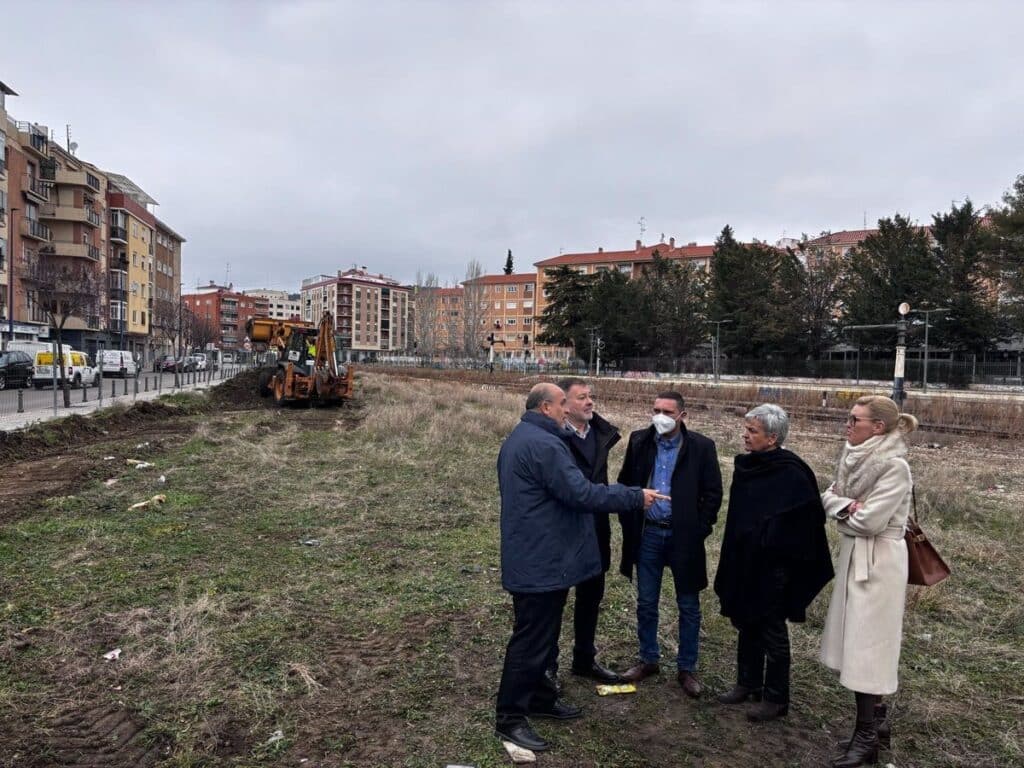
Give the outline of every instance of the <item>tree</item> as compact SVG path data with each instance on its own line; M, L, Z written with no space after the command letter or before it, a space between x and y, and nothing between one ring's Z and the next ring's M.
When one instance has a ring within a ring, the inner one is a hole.
M582 346L577 347L581 353L585 349L589 350L591 342L590 333L592 328L595 340L599 337L604 346L600 357L608 361L621 360L625 357L637 354L642 323L639 311L641 293L638 282L631 280L627 274L614 270L608 270L594 275L588 279L580 312L583 335Z
M481 346L484 336L484 322L486 307L484 297L485 287L480 279L484 274L483 268L478 260L473 259L468 263L463 284L462 319L462 350L465 355L476 356L480 354Z
M1005 321L1013 333L1024 334L1024 175L1020 175L1002 198L1002 205L993 208L990 213L992 226L991 261L998 277L999 307Z
M706 282L703 274L689 264L683 264L661 257L655 250L652 262L636 283L639 301L633 303L634 326L639 347L649 355L663 359L673 359L688 353L706 339Z
M512 252L509 248L505 264L503 271L505 275L509 275L513 274L513 261Z
M41 256L32 267L32 278L36 284L35 297L39 309L43 310L56 334L57 350L63 350L62 336L65 325L72 317L87 318L98 315L101 284L97 268L77 261L60 260L51 256ZM63 358L59 352L56 362L59 372L65 408L70 406L70 394L64 365L57 362Z
M720 327L722 348L741 356L763 356L773 352L790 351L799 347L800 325L798 316L792 311L800 295L800 263L793 254L762 243L743 244L735 240L731 227L726 226L717 239L711 261L709 284L709 320L729 320Z
M593 276L588 276L567 265L546 270L547 281L546 288L548 302L541 316L543 331L537 338L538 343L566 346L572 346L578 355L580 350L587 349L589 344L589 330L587 324L589 319L588 306Z
M992 289L995 275L990 270L988 252L991 235L982 224L982 218L968 199L959 207L954 203L949 213L938 213L933 216L931 234L934 241L933 252L941 295L936 298L943 307L949 307L951 312L934 320L936 343L955 350L980 353L993 347L1002 336L995 293Z
M433 356L437 351L438 345L437 333L442 310L439 283L436 274L431 272L424 275L418 271L414 290L415 304L414 347L419 355Z
M870 235L850 251L842 292L844 306L843 323L847 325L858 324L893 324L897 317L897 306L906 301L913 307L941 306L942 293L936 260L924 228L911 223L909 219L898 215L878 221L878 231ZM866 346L891 347L892 333L865 333Z
M155 336L165 342L167 346L173 349L178 335L179 313L179 302L168 299L155 299L151 316L151 327Z
M808 239L805 234L795 250L789 249L800 265L798 277L800 285L797 295L796 311L799 319L802 350L816 360L838 340L838 320L842 307L842 293L845 262L843 258L825 250L817 251L808 247ZM830 233L822 232L821 237L830 238Z

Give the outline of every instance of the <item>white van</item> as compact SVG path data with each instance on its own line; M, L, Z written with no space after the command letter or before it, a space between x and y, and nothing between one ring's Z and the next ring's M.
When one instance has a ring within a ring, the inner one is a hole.
M73 350L62 354L66 378L72 387L99 386L99 378L95 368L91 364L87 355L82 352ZM33 375L33 384L37 389L53 385L54 378L53 361L53 352L49 350L35 352ZM60 384L60 372L57 370L57 383Z
M138 376L138 365L131 352L119 350L101 350L98 354L97 366L102 370L103 377L116 376L124 378Z

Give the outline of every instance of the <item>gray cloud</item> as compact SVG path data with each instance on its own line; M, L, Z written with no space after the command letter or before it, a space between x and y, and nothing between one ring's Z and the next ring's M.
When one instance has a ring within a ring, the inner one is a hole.
M922 220L959 198L993 203L1024 168L1024 94L1014 83L1024 59L1014 36L1024 20L1020 3L711 2L672 3L410 2L155 3L51 2L42 26L37 9L25 4L7 10L3 80L23 94L7 102L12 115L49 124L60 137L69 121L82 157L131 177L162 203L157 213L186 237L185 280L223 279L228 261L235 284L296 288L302 277L359 263L410 281L418 269L433 270L444 279L460 277L470 257L497 272L511 247L520 269L560 251L631 247L645 215L649 242L664 234L708 243L727 222L744 238L852 228L898 211Z

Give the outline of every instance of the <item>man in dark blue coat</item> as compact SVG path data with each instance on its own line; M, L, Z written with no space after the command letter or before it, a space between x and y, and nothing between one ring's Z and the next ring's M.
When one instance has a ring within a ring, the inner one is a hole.
M497 464L501 502L501 546L502 586L511 593L516 623L507 648L496 704L496 732L500 738L537 752L550 746L531 728L527 715L560 719L580 717L581 710L559 700L557 689L546 680L544 672L554 660L560 631L562 613L569 588L602 574L602 564L591 513L643 510L661 496L652 490L590 483L577 466L567 444L570 434L565 429L565 393L552 383L540 383L529 392L523 417L501 447Z

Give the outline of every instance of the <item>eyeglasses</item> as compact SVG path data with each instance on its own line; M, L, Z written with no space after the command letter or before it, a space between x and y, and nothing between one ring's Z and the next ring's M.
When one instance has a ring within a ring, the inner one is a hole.
M858 421L880 421L879 419L875 419L868 417L859 417L851 415L846 418L846 424L851 426L855 426Z

